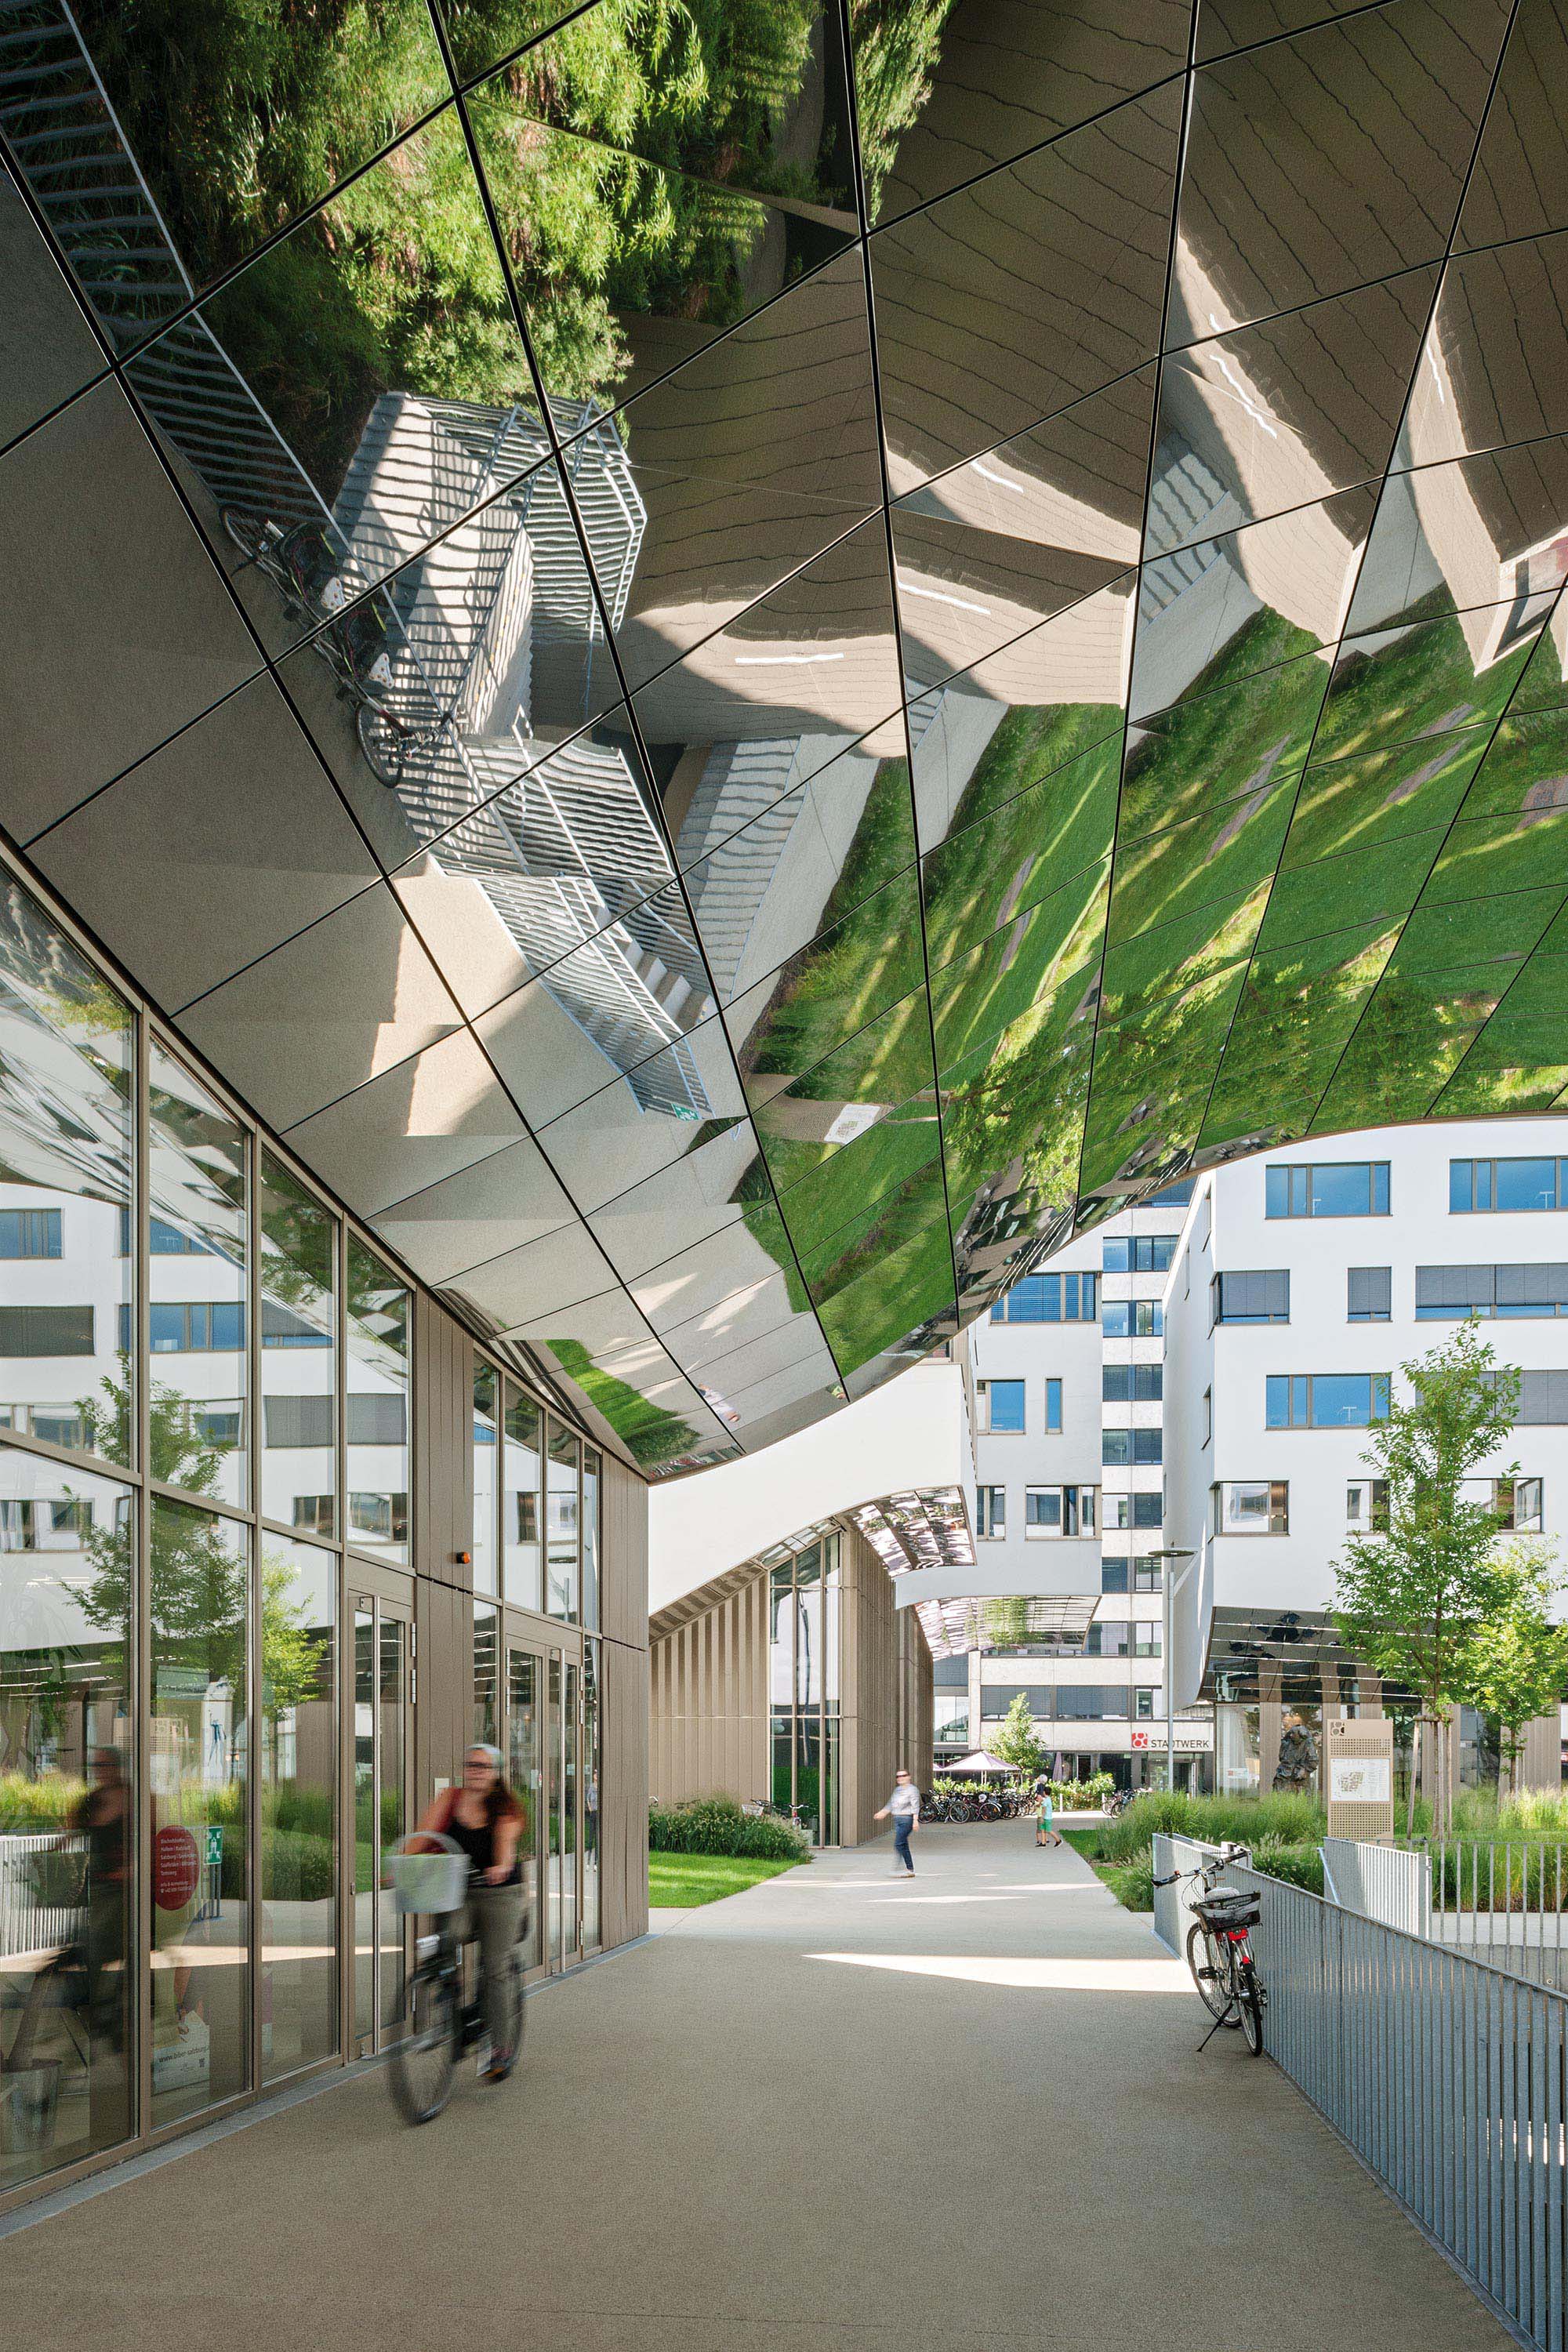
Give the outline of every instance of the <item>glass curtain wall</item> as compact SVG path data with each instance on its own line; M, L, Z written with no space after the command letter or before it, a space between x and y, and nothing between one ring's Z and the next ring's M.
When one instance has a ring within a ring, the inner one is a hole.
M771 1801L780 1811L794 1811L816 1844L838 1843L839 1672L841 1597L838 1534L831 1531L773 1560L769 1568Z
M0 872L0 2195L340 2053L340 1636L345 1537L379 1559L407 1558L409 1291L226 1103L16 879ZM352 1673L374 1694L378 1664L354 1648Z

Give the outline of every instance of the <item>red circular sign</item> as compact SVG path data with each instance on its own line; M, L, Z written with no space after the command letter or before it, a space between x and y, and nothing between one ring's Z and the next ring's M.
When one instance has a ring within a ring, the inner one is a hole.
M195 1898L199 1880L199 1860L195 1838L186 1827L170 1824L157 1831L153 1842L153 1894L157 1907L171 1911L184 1908Z

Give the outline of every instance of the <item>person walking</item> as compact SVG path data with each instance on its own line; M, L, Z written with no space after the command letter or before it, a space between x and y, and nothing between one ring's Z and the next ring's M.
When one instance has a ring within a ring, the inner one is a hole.
M920 1798L918 1790L907 1769L900 1768L896 1771L894 1787L888 1805L878 1811L874 1818L879 1821L891 1816L895 1845L894 1875L915 1874L909 1840L920 1822Z
M1039 1789L1036 1839L1037 1846L1044 1847L1054 1843L1059 1847L1063 1842L1060 1833L1054 1830L1054 1801L1048 1780Z

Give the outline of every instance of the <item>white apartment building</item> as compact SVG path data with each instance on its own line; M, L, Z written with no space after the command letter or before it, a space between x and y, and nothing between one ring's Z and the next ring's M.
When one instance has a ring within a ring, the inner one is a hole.
M1166 1742L1163 1633L1164 1573L1172 1573L1178 1782L1268 1785L1284 1709L1297 1705L1309 1719L1363 1696L1326 1624L1336 1559L1350 1528L1370 1526L1379 1500L1362 1454L1396 1370L1473 1308L1523 1382L1515 1433L1483 1481L1517 1461L1521 1475L1503 1499L1521 1531L1568 1529L1568 1121L1543 1118L1396 1128L1288 1148L1210 1171L1117 1217L1025 1279L963 1339L974 1432L976 1549L985 1642L967 1657L936 1662L938 1758L983 1741L1025 1688L1044 1742L1070 1769L1105 1769L1138 1785L1162 1769ZM1088 1638L1033 1632L1006 1595L1093 1598ZM1558 1741L1545 1726L1530 1750L1531 1777L1555 1776ZM1478 1726L1467 1723L1462 1769L1475 1770Z
M1167 1540L1193 1556L1177 1565L1172 1600L1176 1695L1252 1702L1218 1706L1216 1773L1220 1786L1269 1785L1278 1704L1313 1693L1321 1706L1352 1703L1357 1695L1323 1622L1346 1533L1371 1526L1380 1500L1363 1454L1401 1364L1437 1345L1456 1320L1478 1312L1500 1360L1522 1371L1515 1432L1478 1484L1510 1509L1516 1528L1559 1535L1568 1524L1568 1121L1542 1118L1395 1128L1303 1143L1214 1171L1198 1181L1164 1288L1164 1426ZM1531 1778L1556 1778L1556 1742L1548 1725L1532 1745ZM1495 1480L1511 1460L1520 1475L1505 1490Z
M1142 1780L1147 1759L1163 1759L1167 1738L1161 1651L1164 1531L1163 1295L1195 1185L1190 1180L1118 1216L1023 1280L963 1337L974 1439L976 1554L984 1643L966 1658L936 1661L936 1740L939 1761L984 1739L1024 1689L1045 1746L1070 1773L1109 1769L1120 1782ZM1009 1597L1067 1594L1092 1601L1093 1615L1085 1637L1035 1631ZM1178 1781L1205 1774L1213 1726L1207 1707L1177 1721Z

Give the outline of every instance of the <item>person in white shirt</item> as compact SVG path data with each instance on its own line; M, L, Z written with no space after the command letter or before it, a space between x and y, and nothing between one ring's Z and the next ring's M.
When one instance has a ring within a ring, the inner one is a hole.
M894 1788L887 1806L879 1810L874 1818L879 1821L891 1815L895 1843L894 1874L913 1874L914 1869L910 1846L910 1835L918 1827L920 1819L920 1797L918 1790L907 1769L900 1768L896 1772Z

